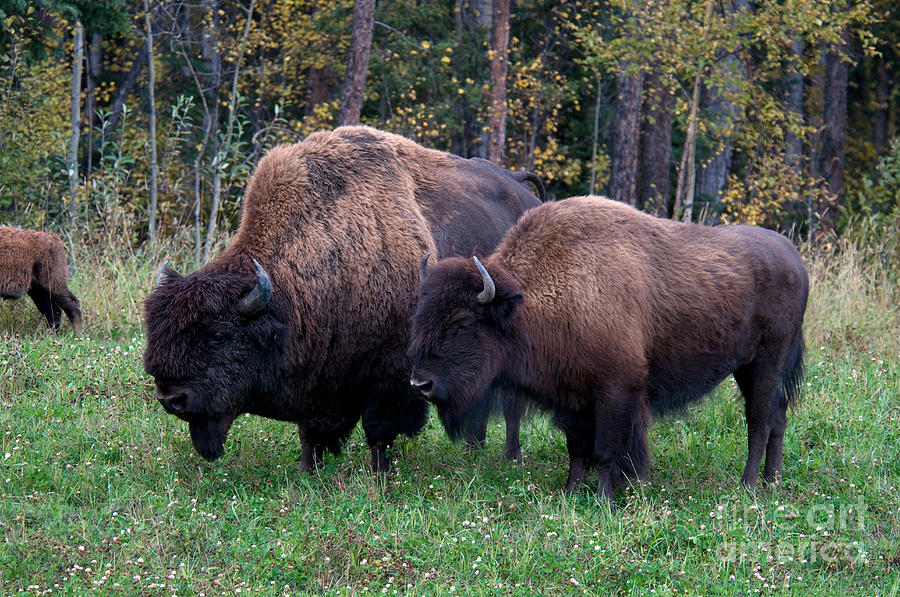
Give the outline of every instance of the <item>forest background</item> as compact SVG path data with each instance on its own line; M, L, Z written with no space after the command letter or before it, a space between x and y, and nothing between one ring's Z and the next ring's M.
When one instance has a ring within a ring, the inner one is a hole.
M702 0L567 2L464 0L399 1L347 0L176 0L0 0L0 217L6 223L63 230L76 246L113 238L137 251L161 238L190 255L197 266L210 257L220 230L234 230L245 185L258 159L275 143L296 142L315 130L359 122L407 136L431 147L539 173L554 198L598 192L662 215L696 220L755 223L811 240L842 229L857 215L871 216L884 223L896 222L900 207L900 143L897 139L900 21L887 0L764 1Z

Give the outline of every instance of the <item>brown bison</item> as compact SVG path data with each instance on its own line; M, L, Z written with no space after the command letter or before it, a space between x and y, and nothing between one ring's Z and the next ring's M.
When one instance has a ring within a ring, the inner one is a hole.
M603 197L577 197L531 209L507 234L493 254L480 263L477 259L447 258L428 268L418 290L419 300L412 322L410 354L413 364L411 383L434 404L450 436L457 435L466 415L492 387L520 394L552 414L555 423L565 432L570 463L567 491L577 489L589 465L598 468L598 491L609 498L627 475L644 473L648 463L646 433L649 411L665 412L701 398L732 372L745 399L750 454L741 481L748 487L755 486L764 450L766 454L764 477L770 481L780 475L787 406L798 397L804 350L802 324L808 292L808 278L797 251L788 240L774 232L750 226L707 227L659 219Z
M476 250L490 251L525 210L540 203L524 181L540 181L531 173L512 173L481 159L465 159L425 148L405 138L366 127L345 127L313 134L298 144L273 148L259 163L247 188L237 237L221 256L194 273L183 277L168 268L160 272L158 288L145 301L146 347L144 369L154 377L163 409L187 421L194 447L207 460L221 457L229 427L241 412L297 423L301 441L301 469L311 471L326 450L337 452L360 418L372 453L372 469L384 472L388 466L386 449L399 434L415 435L425 424L428 404L408 386L410 365L405 353L421 254L470 255Z
M0 298L17 299L27 292L52 329L56 329L60 326L62 311L66 313L74 330L79 331L82 325L82 315L79 300L67 288L68 271L65 247L61 239L53 233L5 226L0 226Z

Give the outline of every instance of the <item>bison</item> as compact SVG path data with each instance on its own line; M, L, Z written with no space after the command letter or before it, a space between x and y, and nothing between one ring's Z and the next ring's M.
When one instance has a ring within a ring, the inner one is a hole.
M426 269L418 291L418 304L413 317L409 355L414 365L410 382L434 404L449 435L457 436L467 413L475 409L491 387L527 397L565 432L570 465L566 490L575 490L592 464L598 470L598 492L609 499L628 475L641 476L647 469L646 428L650 411L666 412L701 398L732 373L745 400L749 453L741 482L754 488L765 450L764 478L772 481L781 474L787 406L798 399L804 352L802 325L808 293L808 277L798 252L787 239L772 231L750 226L707 227L656 218L623 204L599 197L579 197L542 205L525 214L484 262L452 256Z
M67 288L68 271L65 247L61 239L53 233L0 225L0 298L17 299L27 292L52 330L60 326L62 311L66 314L74 330L79 331L82 325L82 316L79 299Z
M480 159L465 159L421 146L405 138L367 127L351 126L315 133L298 144L273 148L259 163L246 189L237 237L218 258L186 277L161 268L157 289L145 300L145 371L155 378L158 401L166 411L188 422L193 446L202 457L212 460L222 456L229 427L239 414L248 413L298 424L301 445L301 470L312 471L327 450L337 453L360 418L371 450L373 471L388 470L387 449L399 434L414 435L425 425L428 403L408 386L410 364L406 354L420 258L425 251L442 256L492 250L524 210L540 204L525 182L541 183L533 173L513 173ZM485 411L477 425L487 425Z

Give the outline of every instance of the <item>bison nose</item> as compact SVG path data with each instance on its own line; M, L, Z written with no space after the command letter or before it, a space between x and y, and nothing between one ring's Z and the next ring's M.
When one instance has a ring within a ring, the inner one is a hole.
M421 380L414 376L413 375L410 379L411 386L421 392L426 398L430 398L434 390L434 385L433 381L429 380Z
M158 392L157 399L165 410L170 414L181 415L187 411L188 403L188 394L184 391L176 391L164 394Z

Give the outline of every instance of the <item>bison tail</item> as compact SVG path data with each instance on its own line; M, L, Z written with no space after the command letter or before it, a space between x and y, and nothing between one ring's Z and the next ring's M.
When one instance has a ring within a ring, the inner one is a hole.
M798 330L797 336L794 341L788 361L782 377L782 387L785 403L785 407L796 404L799 400L800 396L801 382L805 373L805 368L804 359L806 350L802 330Z
M610 481L614 492L625 484L628 478L637 479L645 474L649 466L649 454L647 444L647 428L649 421L649 410L646 404L642 403L638 408L632 420L631 428L627 439L620 446L613 460L610 470Z

